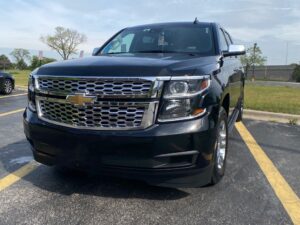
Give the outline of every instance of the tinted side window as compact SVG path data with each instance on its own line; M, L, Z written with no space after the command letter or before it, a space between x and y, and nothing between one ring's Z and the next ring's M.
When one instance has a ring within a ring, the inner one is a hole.
M228 45L226 39L222 30L220 28L219 32L220 40L220 50L223 51L227 51L228 49Z

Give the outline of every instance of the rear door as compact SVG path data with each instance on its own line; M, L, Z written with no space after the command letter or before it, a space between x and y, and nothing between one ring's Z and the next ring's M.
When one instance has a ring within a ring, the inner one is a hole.
M237 107L241 96L242 96L243 76L242 67L240 62L240 58L236 56L232 56L228 58L230 58L231 64L233 70L233 74L231 78L230 79L230 85L231 93L233 101L231 106L229 107ZM228 32L224 30L225 37L227 42L229 45L234 43L233 42L232 39Z
M241 80L238 73L236 61L238 59L234 56L227 56L229 57L224 57L224 65L226 68L227 72L229 89L230 97L230 103L229 107L230 115L237 105L240 94L240 80ZM232 42L230 37L226 31L222 28L220 28L220 37L225 39L227 49L222 51L228 51L229 47L229 45L233 43Z
M230 96L229 113L229 118L232 114L232 112L237 101L233 86L234 84L234 65L233 61L231 57L223 57L223 64L221 68L221 80L222 78L224 84L227 84L227 88L229 91ZM223 53L224 52L228 51L229 47L229 44L227 40L226 39L225 34L222 28L219 28L218 32L219 34L219 41L220 49Z

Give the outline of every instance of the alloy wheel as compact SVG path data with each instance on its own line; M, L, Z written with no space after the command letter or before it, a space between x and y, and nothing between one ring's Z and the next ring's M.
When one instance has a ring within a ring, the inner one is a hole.
M10 92L11 94L12 88L12 84L10 80L5 80L4 85L4 89L5 93L9 94Z
M223 119L220 123L219 127L219 131L218 135L217 144L216 158L217 168L219 171L222 171L223 169L226 156L227 137L227 133L225 121Z

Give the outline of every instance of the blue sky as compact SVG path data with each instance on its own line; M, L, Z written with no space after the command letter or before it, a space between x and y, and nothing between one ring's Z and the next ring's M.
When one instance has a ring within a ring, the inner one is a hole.
M48 47L39 40L40 35L52 33L56 26L62 26L75 29L87 35L88 41L80 46L80 50L84 50L86 54L90 53L94 47L99 46L112 35L124 27L141 24L174 21L192 21L197 16L199 21L216 21L223 25L231 34L237 43L242 43L248 46L256 42L260 46L268 60L267 64L286 64L286 50L288 45L288 63L300 62L300 0L294 0L171 0L153 0L149 1L137 0L112 0L108 1L102 0L53 0L49 1L33 0L0 0L0 54L9 52L13 48L24 48L34 50L33 55L38 50L44 50L46 56L59 57L54 53L49 51Z

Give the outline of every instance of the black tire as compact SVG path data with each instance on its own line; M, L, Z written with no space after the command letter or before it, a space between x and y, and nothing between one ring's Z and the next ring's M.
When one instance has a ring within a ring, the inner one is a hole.
M242 99L239 105L239 114L237 118L236 122L239 122L243 120L243 115L244 103L244 99Z
M227 119L228 117L226 111L222 106L219 111L219 117L217 125L216 140L214 152L214 165L211 180L211 185L217 184L221 180L225 173L226 163L228 148L228 124ZM224 156L223 163L221 163L220 158L219 158L221 154L220 152L224 152ZM223 135L221 138L221 134L225 134L225 139L223 139ZM226 141L224 146L224 142L221 146L221 141L224 141L224 140Z
M11 93L13 89L13 84L11 80L9 79L5 79L1 85L0 86L0 93L7 95Z

